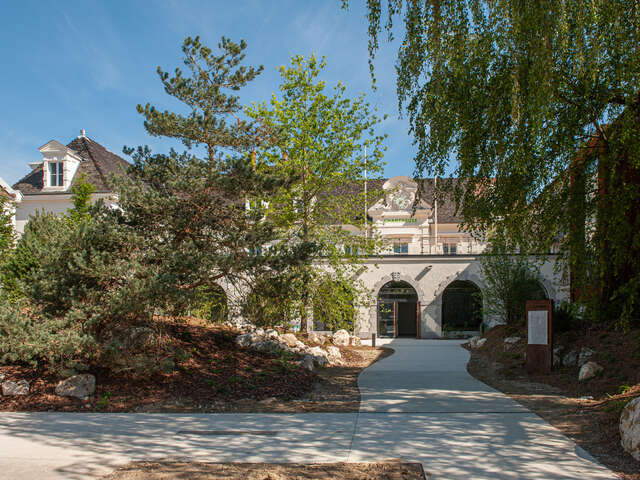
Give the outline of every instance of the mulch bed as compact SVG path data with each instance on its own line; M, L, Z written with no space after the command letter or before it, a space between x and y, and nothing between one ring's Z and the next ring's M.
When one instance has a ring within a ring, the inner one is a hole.
M157 363L168 362L172 366L165 372L115 371L95 366L88 371L96 376L96 393L86 401L54 395L54 389L61 377L42 370L19 365L1 366L0 370L10 380L26 379L32 386L27 396L0 396L0 411L84 411L107 412L267 412L358 411L360 396L357 386L357 376L365 368L378 359L390 354L391 350L368 347L340 347L345 363L345 367L330 367L311 372L295 364L296 357L260 352L237 347L234 342L237 331L227 327L213 325L191 318L177 320L157 319L156 328L163 333L156 353Z
M625 480L640 480L640 463L623 450L620 444L619 417L624 405L633 398L640 395L640 328L628 332L604 331L566 332L555 336L553 344L565 346L564 352L589 347L595 352L591 359L604 367L602 374L585 382L578 382L578 367L557 367L549 374L531 374L524 369L524 352L527 333L524 328L517 329L500 326L489 331L486 336L487 341L483 347L471 351L471 359L467 368L474 377L507 394L552 424ZM503 341L506 336L520 336L523 340L506 349Z
M194 321L176 322L163 324L165 349L173 368L169 372L137 373L130 371L115 372L95 366L88 371L96 376L96 394L86 402L78 399L59 397L54 394L55 387L60 378L41 370L34 370L26 366L4 366L0 369L10 379L24 378L32 384L30 394L23 396L0 397L0 411L74 411L81 410L115 412L169 410L179 411L202 410L218 410L220 404L248 398L259 400L275 397L280 399L299 398L311 391L317 379L317 375L276 354L262 353L237 347L234 342L236 332L228 328L201 324Z
M296 480L300 479L323 480L424 480L426 476L420 463L359 463L305 464L217 463L157 463L141 462L131 464L120 468L103 479L108 480L172 480L185 479L202 480L209 479L232 480Z

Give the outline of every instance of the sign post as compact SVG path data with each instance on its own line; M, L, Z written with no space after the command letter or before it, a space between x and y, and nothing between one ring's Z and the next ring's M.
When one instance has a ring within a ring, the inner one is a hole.
M528 339L526 351L526 367L528 371L546 373L551 371L553 360L553 352L552 317L553 307L552 300L528 300L526 304Z

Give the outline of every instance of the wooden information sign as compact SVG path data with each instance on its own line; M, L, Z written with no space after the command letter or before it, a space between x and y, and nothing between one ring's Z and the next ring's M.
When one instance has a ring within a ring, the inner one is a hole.
M553 305L552 300L528 300L526 304L528 339L526 351L526 367L528 371L550 372L552 367L553 357L552 313L553 311Z

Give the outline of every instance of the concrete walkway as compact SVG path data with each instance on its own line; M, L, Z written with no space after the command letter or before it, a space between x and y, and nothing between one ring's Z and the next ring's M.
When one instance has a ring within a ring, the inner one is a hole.
M615 477L543 420L466 374L467 352L459 347L459 342L441 341L394 341L391 345L397 353L366 370L359 378L364 400L358 414L130 414L0 413L0 479L83 479L95 477L131 460L190 460L206 462L304 462L375 461L398 457L421 462L434 479L611 479Z

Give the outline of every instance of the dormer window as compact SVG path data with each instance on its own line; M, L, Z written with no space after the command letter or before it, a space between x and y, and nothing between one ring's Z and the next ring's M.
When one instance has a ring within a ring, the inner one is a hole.
M63 162L48 162L49 170L49 186L56 187L60 187L64 186L63 169Z

